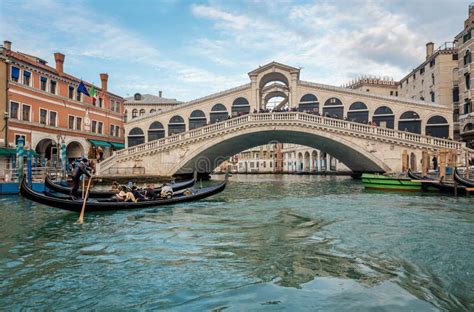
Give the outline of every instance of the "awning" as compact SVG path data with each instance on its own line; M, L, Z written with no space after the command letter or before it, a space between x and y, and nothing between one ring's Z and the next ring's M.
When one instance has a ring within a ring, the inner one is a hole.
M106 147L110 147L112 146L109 142L98 140L89 139L88 141L92 144L96 146Z
M125 144L124 143L120 143L110 142L110 143L112 146L113 147L116 149L121 149L125 148Z
M16 156L16 149L14 148L0 148L0 156ZM38 158L40 156L33 150L31 150L31 155L34 157ZM24 155L26 158L27 154L27 150L24 150Z

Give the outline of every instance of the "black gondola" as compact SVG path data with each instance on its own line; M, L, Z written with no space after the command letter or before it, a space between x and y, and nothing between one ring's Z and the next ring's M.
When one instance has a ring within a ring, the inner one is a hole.
M179 194L169 199L148 200L136 202L120 202L103 199L91 199L87 201L85 210L86 212L95 211L111 211L129 209L135 209L159 206L177 204L177 203L188 202L206 198L221 192L225 189L226 182L223 182L216 185L200 189L191 189L192 193L189 195ZM26 179L23 179L20 188L20 194L24 197L36 202L58 208L71 211L80 212L82 208L83 200L72 200L68 198L63 198L56 196L52 196L45 192L36 192L27 184Z
M431 179L427 177L423 177L413 172L409 169L407 174L411 178L417 180L425 180L428 182L423 182L423 187L425 190L430 187L437 189L439 192L446 193L454 194L455 192L455 187L457 188L457 193L460 194L465 194L466 192L465 186L461 185L454 186L454 183L437 181Z
M56 192L69 195L72 188L59 185L54 182L47 176L45 180L45 186L50 189ZM175 192L194 186L195 181L194 177L193 179L175 183L167 184L172 187L173 191ZM112 191L108 191L90 190L89 193L89 198L108 198L113 197L116 193ZM154 190L158 193L161 191L161 187ZM81 189L78 190L81 192Z
M455 168L454 175L454 180L460 184L466 187L474 187L474 180L470 180L463 177L460 173L458 169L459 168Z

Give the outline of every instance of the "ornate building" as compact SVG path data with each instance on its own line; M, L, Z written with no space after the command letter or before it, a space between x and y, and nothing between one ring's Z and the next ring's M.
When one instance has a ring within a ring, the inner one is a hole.
M162 97L162 91L159 91L159 95L145 94L136 93L133 97L129 97L125 98L124 107L125 105L125 116L128 121L138 117L150 114L162 112L174 107L182 102L175 99L170 99Z

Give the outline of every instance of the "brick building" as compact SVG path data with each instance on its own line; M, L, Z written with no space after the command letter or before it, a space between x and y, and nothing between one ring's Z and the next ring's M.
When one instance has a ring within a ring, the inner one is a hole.
M55 53L55 67L50 67L44 59L21 52L14 52L11 48L11 42L5 41L0 54L0 108L2 113L0 139L1 154L0 172L11 167L14 157L13 151L20 136L25 139L25 146L36 152L41 164L48 163L53 166L58 160L59 148L62 144L66 144L66 154L68 159L90 155L99 145L104 152L103 157L110 155L113 150L123 148L124 139L123 132L124 126L123 117L124 107L124 98L107 91L108 75L104 73L100 74L101 86L94 86L97 93L97 101L76 91L81 80L64 72L64 64L65 56L60 53ZM85 85L89 90L92 85L84 80Z

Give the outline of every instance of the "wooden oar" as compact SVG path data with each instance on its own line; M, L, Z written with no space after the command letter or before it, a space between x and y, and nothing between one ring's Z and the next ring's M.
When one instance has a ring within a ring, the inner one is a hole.
M84 199L84 197L85 193L84 195L85 189L85 179L82 179L82 199Z
M90 185L92 180L92 175L89 179L88 183L87 188L84 199L83 200L83 204L82 208L78 221L75 223L79 224L82 224L83 222L85 210L85 206L86 206L87 199L89 192Z

